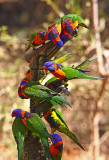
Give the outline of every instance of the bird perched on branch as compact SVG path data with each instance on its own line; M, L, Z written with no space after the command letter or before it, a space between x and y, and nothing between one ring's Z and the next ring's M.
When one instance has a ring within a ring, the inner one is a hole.
M52 105L64 107L65 105L66 104L70 106L71 108L71 106L68 101L65 100L63 96L62 96L56 92L55 92L48 88L38 83L31 81L25 81L25 84L22 85L22 89L23 95L24 95L29 98L30 98L36 103L40 103L41 100L45 100L51 103Z
M50 152L52 156L53 160L61 160L63 148L63 142L61 137L57 134L53 134L51 135L52 145L50 147Z
M37 46L38 46L45 43L46 37L47 32L43 31L38 32L36 34L36 32L31 34L29 38L29 44L26 50L25 51L25 52L29 50L31 47L34 48Z
M49 81L53 82L53 81L57 79L55 78L58 78L62 80L64 80L64 84L66 85L66 83L68 80L75 79L89 79L96 80L101 79L101 78L89 76L85 74L89 71L86 71L83 69L87 67L89 63L93 62L96 59L92 60L91 61L92 55L90 58L86 60L82 63L76 67L73 66L71 67L59 64L52 62L45 62L43 68L43 70L47 71L48 69L52 74L56 77L54 77L50 80Z
M26 73L25 78L22 80L18 89L18 94L21 99L28 99L28 98L23 92L23 88L26 82L29 81L30 81L30 71L29 69Z
M65 134L75 142L78 146L84 150L84 149L80 143L79 142L77 138L69 129L62 114L55 108L51 109L44 115L45 120L49 123L51 128L51 132L53 133L57 130Z
M36 136L40 138L44 148L46 159L47 160L52 160L52 158L50 152L48 140L48 138L52 138L51 137L44 122L42 120L38 114L34 113L30 113L24 110L20 109L15 109L14 111L13 109L12 116L13 117L20 118L24 125L25 127L26 125L27 129L31 131L33 136L33 137L37 137Z
M88 29L88 28L83 22L82 24L83 19L79 16L75 14L69 14L64 16L60 19L62 20L59 20L52 25L48 27L48 33L47 38L53 42L57 47L62 47L64 43L65 42L71 38L73 36L77 36L78 29L80 26L84 27Z
M62 41L60 38L61 30L61 20L56 21L53 25L52 25L48 27L48 32L47 39L51 40L57 47L62 47L63 46L63 42Z
M14 138L17 144L18 156L18 160L22 160L22 157L23 145L26 135L28 131L27 127L24 125L20 118L16 118L13 122L12 126L12 130Z
M84 27L88 29L88 28L83 22L82 24L83 19L79 16L75 14L70 14L66 15L61 18L61 22L62 28L61 37L60 35L62 42L63 40L63 43L67 41L70 37L75 36L77 36L77 33L80 26Z

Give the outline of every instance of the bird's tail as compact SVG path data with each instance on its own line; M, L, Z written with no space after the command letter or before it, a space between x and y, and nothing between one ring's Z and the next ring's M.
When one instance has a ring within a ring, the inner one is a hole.
M52 160L52 157L50 151L48 139L43 137L40 137L41 139L42 144L44 148L46 159L47 160Z
M75 142L78 146L84 150L85 150L79 142L77 138L69 129L65 128L63 131L59 130L64 133Z
M80 69L85 69L90 63L98 59L96 58L92 59L92 57L96 54L93 54L93 55L84 61L79 65L76 67L74 68L78 69L82 70Z
M65 101L64 97L60 96L55 96L53 97L52 97L50 102L54 105L64 107L65 105L66 104L71 107L70 103L66 100Z
M22 155L23 147L24 139L23 135L20 135L19 140L17 141L19 141L17 146L18 152L18 160L22 160Z
M86 75L82 75L82 76L77 77L77 79L85 79L98 80L102 79L104 78L95 77Z

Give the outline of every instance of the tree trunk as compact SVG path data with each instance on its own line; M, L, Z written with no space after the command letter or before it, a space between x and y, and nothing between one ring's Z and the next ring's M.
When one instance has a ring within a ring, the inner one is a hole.
M44 73L42 69L44 62L47 62L45 61L50 60L59 49L60 48L58 48L50 42L49 42L39 47L31 52L26 54L25 57L26 61L31 64L30 65L31 76L30 78L31 80L36 82L37 81L43 77ZM44 160L46 159L44 154L44 150L41 143L39 138L34 139L31 134L31 132L28 132L28 134L24 142L23 153L23 155L22 160ZM32 113L36 113L42 116L42 111L44 115L48 110L50 107L51 109L51 103L44 101L43 102L39 104L35 104L31 99L30 101L30 112Z
M92 14L93 22L94 32L96 44L96 51L98 59L97 58L98 66L98 71L101 76L105 78L105 79L102 80L102 83L100 92L98 94L98 98L95 103L92 119L92 127L91 125L92 129L91 135L92 141L92 160L96 160L100 159L100 147L99 130L100 113L100 109L102 108L102 97L104 93L105 88L107 81L107 73L104 67L103 61L102 50L101 40L99 28L99 23L98 6L98 0L92 0Z

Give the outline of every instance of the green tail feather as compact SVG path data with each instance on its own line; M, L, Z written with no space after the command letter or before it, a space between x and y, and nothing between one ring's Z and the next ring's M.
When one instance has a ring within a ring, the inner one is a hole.
M61 96L54 96L56 97L52 97L52 100L57 103L61 105L67 104L67 105L71 107L70 103L67 101Z
M79 69L85 69L89 64L97 59L98 58L92 59L92 57L96 54L93 54L93 55L81 63L81 64L74 68Z
M20 142L18 146L18 160L22 160L22 153L23 149L24 137L21 135L19 138L19 142Z
M22 157L23 143L28 130L27 128L23 123L20 118L17 118L13 121L12 128L13 135L17 144L18 154L18 160L22 160Z
M78 146L84 150L85 150L79 142L77 138L69 129L65 128L64 127L63 131L62 131L58 129L60 131L64 133L75 142Z
M45 137L40 137L42 143L44 148L46 160L52 160L52 158L49 147L48 139L44 138Z
M77 77L77 79L85 79L98 80L102 79L104 78L95 77L86 75L82 75L82 76Z

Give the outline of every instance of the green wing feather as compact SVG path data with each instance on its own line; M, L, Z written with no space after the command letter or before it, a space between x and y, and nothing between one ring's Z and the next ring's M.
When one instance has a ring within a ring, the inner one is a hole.
M32 133L35 133L39 135L39 137L42 136L46 138L48 138L49 137L50 139L50 135L45 124L42 120L38 114L34 113L32 113L33 116L27 119L26 120L27 126L29 129L29 131L30 129Z
M45 124L42 120L38 114L34 113L32 113L33 116L27 119L26 118L27 127L30 129L33 134L33 136L35 132L37 136L38 135L41 140L42 143L44 148L46 159L47 160L52 160L52 158L50 152L48 140L49 137L50 139L50 135Z
M24 125L20 118L17 118L13 121L12 128L13 135L17 144L18 154L18 160L22 160L22 153L24 140L28 130L26 126Z
M55 126L56 124L56 128L54 127L52 128L54 128L59 131L65 134L70 138L79 146L84 150L84 149L80 143L79 142L76 136L70 131L66 125L65 121L64 123L63 121L64 121L62 117L61 119L59 115L58 117L58 114L56 112L52 111L50 111L52 119L53 119ZM50 125L52 126L52 124Z
M50 151L48 139L44 137L40 136L41 141L44 148L46 160L52 160L52 157Z
M62 151L58 153L57 157L53 157L53 160L61 160L62 156Z
M52 61L55 63L57 63L61 64L62 63L72 56L73 53L67 53L63 55Z
M66 104L70 106L70 104L64 99L65 98L61 96L57 93L44 86L40 85L38 85L38 84L34 82L29 81L26 83L26 87L23 92L27 97L32 99L35 100L44 100L48 101L52 103L52 105L60 106L64 106L64 104Z
M76 79L86 79L97 80L104 79L102 78L96 77L85 75L81 75L83 76L80 76Z
M65 73L65 77L70 80L71 79L76 78L85 74L85 72L82 72L74 68L67 66L63 65L65 66L62 65L62 71Z
M33 81L27 81L25 86L28 88L29 87L35 90L39 90L44 91L51 94L59 94L55 92L45 86Z
M84 150L84 149L80 143L79 142L76 136L67 128L63 127L59 127L58 131L59 129L59 131L64 133L65 134L75 142L78 146Z
M35 37L37 33L35 32L31 34L29 38L29 44L25 51L25 52L29 50L31 47L32 42L34 37Z
M31 34L29 38L29 44L31 44L34 38L37 34L37 32L35 32Z
M60 120L61 118L61 120L65 125L67 127L68 129L68 127L63 116L59 110L55 108L52 109L56 112L56 113L59 118Z
M56 103L57 103L57 105L62 107L63 106L64 108L65 104L66 104L71 107L70 103L66 100L65 100L63 96L54 96L54 98L53 96L51 100ZM54 105L53 102L52 104Z
M95 54L92 55L92 56L87 59L86 60L76 67L74 68L77 69L85 69L89 64L97 59L98 58L92 59L92 58Z
M50 84L56 80L57 78L54 76L48 80L45 84L45 85Z

